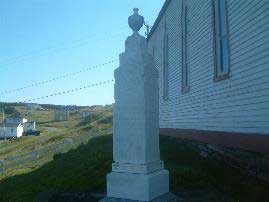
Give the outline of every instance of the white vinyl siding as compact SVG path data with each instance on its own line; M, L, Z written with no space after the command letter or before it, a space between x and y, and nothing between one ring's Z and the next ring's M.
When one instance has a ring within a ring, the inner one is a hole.
M213 0L188 0L188 16L189 20L188 29L188 53L189 79L191 90L187 93L183 93L180 89L182 82L182 43L183 27L182 0L171 0L159 23L148 40L149 51L155 46L155 63L159 73L159 81L160 95L163 95L163 49L165 16L167 23L167 30L169 34L169 57L168 80L169 84L168 88L169 100L160 99L160 128L190 129L232 132L251 133L269 134L269 38L269 31L268 27L269 17L269 0L226 0L227 14L229 21L229 59L230 77L220 82L214 82L215 52L215 36Z
M213 4L215 17L214 21L215 31L215 57L216 62L215 79L217 80L227 78L229 75L230 69L229 71L230 66L229 61L229 46L228 31L227 4L226 0L213 0Z

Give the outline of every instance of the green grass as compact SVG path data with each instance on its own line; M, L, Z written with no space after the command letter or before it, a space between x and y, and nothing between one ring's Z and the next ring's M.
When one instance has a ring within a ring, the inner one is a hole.
M259 201L269 201L268 188L269 190L269 183L267 182L260 181L252 177L245 176L236 169L231 168L226 165L209 158L205 159L201 158L198 151L184 141L178 142L168 138L161 138L161 150L162 158L164 159L172 177L171 180L171 189L176 192L180 190L190 190L190 194L192 194L193 190L205 190L201 197L206 197L207 193L210 197L205 201L240 201L244 202L248 201L252 202ZM217 193L210 196L213 192Z
M30 163L29 165L18 168L0 180L0 202L15 202L20 201L24 202L35 201L38 194L45 191L72 192L89 191L105 193L105 177L107 173L111 171L112 155L112 139L111 135L101 135L97 137L92 136L103 133L110 133L112 126L112 111L110 106L105 107L97 106L98 112L92 114L91 118L87 120L82 120L80 111L72 113L70 121L60 122L53 122L53 110L43 111L28 111L22 106L18 106L17 110L26 115L29 120L38 120L38 129L42 131L42 135L38 137L24 137L14 142L1 143L0 152L0 159L4 159L8 157L33 151L35 148L43 149L50 145L56 144L66 139L75 141L86 135L90 138L87 144L78 147L66 153L51 155L46 159L41 158L36 162ZM210 158L204 159L200 157L199 152L195 149L187 142L162 137L160 142L161 154L161 158L165 161L165 165L170 173L170 182L171 190L175 193L181 193L189 201L216 201L253 202L257 201L261 202L265 202L269 201L268 192L269 188L269 184L243 175L237 170L229 167ZM48 133L47 127L56 129Z
M105 176L111 170L112 156L112 135L102 135L91 139L88 143L66 153L54 156L54 160L31 172L21 175L14 176L1 181L0 188L0 201L19 201L35 201L37 196L41 192L55 191L62 192L79 192L90 191L104 193L106 184ZM262 182L250 177L247 177L241 174L236 170L225 166L210 159L204 159L200 158L199 153L185 142L178 142L173 139L167 138L161 138L161 155L165 162L166 167L170 172L171 190L176 193L180 192L185 193L185 197L190 199L187 201L240 201L244 202L248 201L255 202L255 201L264 202L269 200L268 193L269 183ZM200 200L193 200L196 196Z
M105 117L112 115L111 110L104 107L102 111L100 106L98 111L92 113L92 119L84 121L82 118L82 112L80 111L70 112L70 121L55 122L53 119L53 111L51 110L44 111L28 110L24 106L20 106L15 108L22 113L29 120L37 120L40 122L37 123L38 129L41 131L41 135L37 137L33 136L26 136L13 141L2 142L0 149L0 160L4 160L8 158L20 155L24 156L24 155L34 151L35 150L42 151L46 151L46 148L62 142L65 140L71 140L72 142L76 142L83 138L83 139L88 138L97 134L103 133L106 131L111 130L112 125L110 121L110 123L97 123ZM51 154L44 162L44 158L40 158L37 162L26 162L26 164L22 165L20 169L15 166L13 170L11 169L3 175L0 178L1 179L12 176L17 174L21 174L26 173L35 169L41 166L45 163L52 160ZM81 126L77 126L82 122ZM29 158L29 156L21 158ZM20 161L20 157L18 161Z
M99 138L94 138L89 141L87 145L83 145L76 149L64 154L56 155L53 161L48 163L34 171L30 173L6 179L1 182L0 187L0 201L16 201L20 198L20 201L34 201L39 192L52 190L55 191L81 191L88 190L103 191L105 182L105 173L110 169L112 160L111 151L112 145L110 140L111 136L103 136Z

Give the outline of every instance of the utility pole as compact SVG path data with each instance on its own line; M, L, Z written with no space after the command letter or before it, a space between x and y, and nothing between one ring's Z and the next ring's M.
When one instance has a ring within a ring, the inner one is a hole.
M4 135L4 139L6 142L6 138L5 127L5 115L4 106L2 109L3 121L3 125Z

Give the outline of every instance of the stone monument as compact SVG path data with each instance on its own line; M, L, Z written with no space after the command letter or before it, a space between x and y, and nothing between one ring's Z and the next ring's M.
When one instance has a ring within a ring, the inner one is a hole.
M159 101L158 72L154 65L153 58L147 51L147 42L145 38L138 33L144 22L144 18L138 14L138 9L134 8L134 14L128 18L128 24L133 31L132 35L128 37L125 43L125 52L120 55L120 66L114 71L115 81L115 95L113 135L113 152L114 162L112 165L112 172L107 175L107 197L102 201L126 201L130 200L143 201L150 201L167 195L169 191L169 172L164 169L163 161L160 160L159 141ZM169 201L165 199L161 201Z

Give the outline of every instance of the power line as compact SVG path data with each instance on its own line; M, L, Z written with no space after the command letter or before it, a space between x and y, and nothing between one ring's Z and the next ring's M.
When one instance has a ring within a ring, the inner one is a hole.
M90 42L89 40L78 39L71 43L75 44L76 45L66 46L53 46L48 48L42 49L36 52L33 51L27 54L28 53L12 58L6 60L11 62L4 63L6 62L2 62L1 61L0 66L10 65L11 64L18 63L18 62L26 60L34 56L40 56L44 55L45 52L53 52L70 49L73 48L82 46ZM125 32L120 32L114 35L109 35L108 37L95 40L96 41L104 41L119 36ZM9 67L2 67L1 69L0 67L0 71L2 70L9 69ZM90 37L90 39L94 39L94 37ZM96 36L98 36L97 34Z
M38 82L35 82L29 85L27 85L23 87L17 88L15 89L7 90L0 92L0 95L5 95L17 92L24 90L28 88L30 88L43 85L49 83L62 79L75 76L76 75L80 74L84 72L99 68L100 68L106 65L114 63L118 61L118 59L114 59L107 62L97 65L91 67L87 67L78 71L62 75Z
M34 101L44 99L51 97L57 96L60 95L72 93L78 91L89 88L96 86L100 86L108 83L114 82L114 79L110 80L98 83L88 85L73 89L69 90L56 93L40 97L34 98L27 100L23 101L23 103L31 102Z

